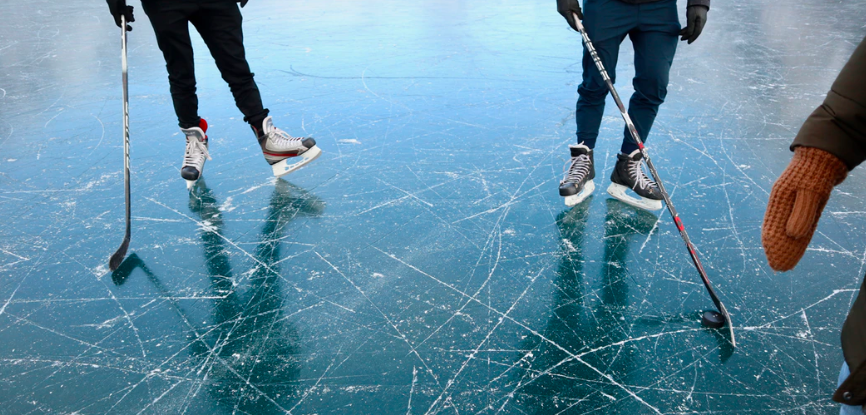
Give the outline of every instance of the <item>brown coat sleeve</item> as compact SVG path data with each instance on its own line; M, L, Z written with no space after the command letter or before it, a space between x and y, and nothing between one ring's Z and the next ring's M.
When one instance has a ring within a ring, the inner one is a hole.
M851 170L866 159L866 39L864 39L855 50L851 58L841 71L821 106L812 113L801 128L791 147L792 151L797 146L815 147L833 154L842 160Z

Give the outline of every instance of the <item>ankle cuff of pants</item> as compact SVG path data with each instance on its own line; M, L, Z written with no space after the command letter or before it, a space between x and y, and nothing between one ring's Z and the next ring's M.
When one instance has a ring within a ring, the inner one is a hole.
M195 127L199 127L201 120L201 118L197 118L199 119L193 123L188 123L181 120L179 120L179 124L178 124L180 128L187 129Z
M630 138L628 142L624 142L621 147L621 152L624 154L631 154L631 153L639 148Z
M578 144L582 144L587 146L589 148L593 150L595 146L597 141L597 136L589 138L587 137L580 138L582 137L578 136L577 141Z
M260 126L263 121L269 114L269 110L266 108L259 113L248 116L245 116L243 120L251 125L256 126Z

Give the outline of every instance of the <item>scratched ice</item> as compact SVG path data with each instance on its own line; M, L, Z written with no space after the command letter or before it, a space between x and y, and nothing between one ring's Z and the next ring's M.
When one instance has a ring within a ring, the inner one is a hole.
M106 262L123 233L119 37L103 1L0 1L0 385L0 413L136 413L573 414L592 413L811 414L836 412L831 396L841 360L838 331L866 267L866 170L858 170L834 193L808 255L797 271L776 275L766 266L760 246L760 223L770 187L791 156L786 147L865 32L866 2L760 1L714 2L709 24L696 44L679 46L668 97L649 140L650 150L736 326L739 348L699 324L699 311L712 307L667 214L641 213L608 198L604 192L622 129L616 110L609 103L597 152L599 191L584 205L567 211L555 191L574 131L573 112L581 46L549 1L458 2L253 0L244 10L248 54L266 102L280 126L297 135L313 134L325 152L314 164L275 182L200 39L195 37L202 114L211 122L211 155L203 182L191 197L178 174L183 145L174 120L162 58L143 12L129 37L134 224L131 254L120 273L108 273ZM630 96L633 51L626 41L619 67L621 95Z

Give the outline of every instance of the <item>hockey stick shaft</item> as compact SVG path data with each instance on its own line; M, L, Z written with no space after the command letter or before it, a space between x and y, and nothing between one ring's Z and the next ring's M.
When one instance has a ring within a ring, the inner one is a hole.
M646 164L658 186L670 214L680 234L686 245L692 260L701 277L703 283L717 309L724 317L729 328L732 344L736 346L730 315L718 297L712 286L703 266L679 216L647 151L610 78L581 21L575 13L574 18L578 31L581 35L585 46L610 91L632 137L639 148Z
M122 83L123 105L123 128L124 150L124 177L125 195L126 217L126 233L128 239L131 234L131 201L130 178L130 148L129 125L129 105L128 82L127 35L125 17L124 18L122 36Z
M124 162L125 213L126 226L125 235L122 244L109 260L109 269L113 271L119 267L125 256L128 249L131 238L131 212L130 177L129 148L129 126L128 103L128 72L127 49L127 26L125 16L121 16L121 47L122 81L123 119Z

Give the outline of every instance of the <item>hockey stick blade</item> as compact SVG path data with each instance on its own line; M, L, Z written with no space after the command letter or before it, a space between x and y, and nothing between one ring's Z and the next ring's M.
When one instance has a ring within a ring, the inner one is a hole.
M719 300L718 306L720 313L725 318L725 322L729 333L731 345L735 348L737 347L734 333L733 328L733 324L730 316L724 305Z
M129 232L118 249L111 257L109 261L109 271L115 271L119 267L126 255L127 251L129 247L130 241Z

